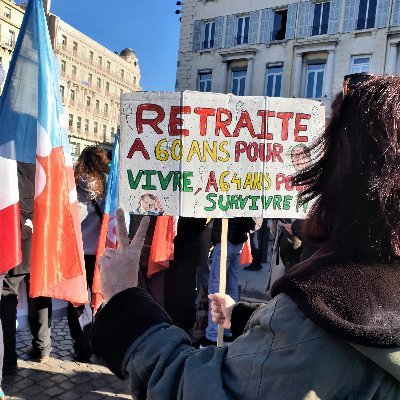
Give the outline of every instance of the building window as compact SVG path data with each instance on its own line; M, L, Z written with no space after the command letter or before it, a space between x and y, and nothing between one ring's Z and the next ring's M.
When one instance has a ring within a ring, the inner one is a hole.
M72 76L75 77L76 77L77 67L76 66L72 66Z
M60 90L61 98L64 98L65 90L64 86L60 85Z
M89 96L87 96L86 103L86 104L89 108L91 104L91 97Z
M120 73L121 78L124 78L124 70L122 69L121 68Z
M109 107L108 109L108 105L106 102L104 105L104 112L107 113L108 113Z
M247 71L246 69L241 69L243 70L233 70L232 73L232 88L231 92L235 95L239 96L243 96L245 92L245 87Z
M107 130L107 126L105 125L103 125L103 134L105 137Z
M215 29L215 21L207 21L209 22L204 22L203 27L203 49L209 49L214 47Z
M62 60L61 63L61 72L65 73L66 69L66 61Z
M94 129L93 127L94 133L98 133L98 123L96 120L94 123Z
M360 0L358 12L358 17L356 27L357 30L367 29L370 28L374 28L375 24L375 19L377 3L377 0Z
M115 130L113 126L111 129L111 137L114 138L115 134Z
M311 31L311 35L315 36L316 35L320 35L327 34L328 28L329 17L330 7L330 2L326 2L322 3L315 3L314 8L313 25Z
M356 73L366 72L370 72L371 57L369 56L364 55L360 56L353 56L351 60L351 67L350 72L351 74Z
M307 67L306 91L306 98L322 98L323 87L324 75L325 65L323 62L318 64L309 64Z
M212 74L211 72L200 72L198 78L198 91L203 92L211 92Z
M248 42L249 27L250 17L248 16L241 16L237 18L236 33L235 42L236 40L236 45L240 45L247 44Z
M71 101L75 101L75 90L71 90L70 93L70 99Z
M67 44L67 36L63 35L62 36L62 45L66 46Z
M102 63L102 57L100 56L98 56L98 63L101 67Z
M97 87L99 87L100 89L101 85L101 79L99 78L97 78Z
M80 130L81 128L81 117L77 117L77 129Z
M106 82L105 88L106 92L109 92L110 88L110 86L109 82Z
M100 101L98 100L96 100L96 109L99 110Z
M266 96L273 97L279 97L281 94L282 75L283 71L283 66L278 66L280 67L268 67L267 69L266 82L266 88L265 92Z
M89 131L89 121L90 120L86 119L85 120L84 130L87 132Z
M136 85L137 81L136 75L135 77L134 75L133 80L134 85Z
M12 47L16 46L15 45L15 32L11 30L9 32L9 45Z
M69 127L72 128L73 124L73 115L71 114L69 114Z
M77 42L73 42L73 51L76 55L78 48L78 43Z
M123 89L120 89L120 98L123 94Z
M274 12L273 25L272 37L271 40L284 40L285 38L286 33L287 15L287 9L283 9L285 10L278 10Z
M11 19L11 8L7 7L4 7L4 17L10 19Z
M88 74L88 82L91 83L92 83L92 77L93 79L92 74Z
M111 69L111 65L110 61L107 61L107 65L106 63L107 67L107 70L110 70Z
M90 51L89 54L89 58L92 63L93 63L94 54L93 51Z
M71 142L70 145L70 147L71 155L75 157L79 157L80 153L80 143Z

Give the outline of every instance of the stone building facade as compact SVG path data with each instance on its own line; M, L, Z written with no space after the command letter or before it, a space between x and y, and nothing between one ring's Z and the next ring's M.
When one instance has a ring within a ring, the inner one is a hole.
M379 74L394 74L399 72L398 50L400 39L400 0L323 0L299 1L272 0L268 2L261 0L186 0L183 5L180 44L178 60L176 90L186 89L230 93L241 95L259 95L312 98L324 101L328 110L334 94L340 90L344 75L355 72L371 72Z
M46 0L44 4L47 14L49 31L53 49L59 61L61 78L60 85L61 96L69 118L69 133L72 155L75 160L87 145L102 145L106 150L111 150L115 134L119 128L120 95L124 93L140 90L140 68L136 54L129 48L114 53L66 23L57 16L49 13L50 1ZM7 72L24 14L25 4L17 5L13 0L0 0L0 63Z
M61 94L69 119L69 131L72 153L76 158L85 146L95 144L101 144L106 148L111 149L115 133L119 128L120 106L120 96L124 93L140 90L140 70L137 55L130 49L125 49L118 54L112 52L63 21L57 16L50 14L48 18L50 34L52 45L60 64L61 78L60 86Z
M0 63L5 71L8 71L9 66L16 41L24 15L24 9L10 0L1 0L0 3ZM0 89L1 94L2 85Z

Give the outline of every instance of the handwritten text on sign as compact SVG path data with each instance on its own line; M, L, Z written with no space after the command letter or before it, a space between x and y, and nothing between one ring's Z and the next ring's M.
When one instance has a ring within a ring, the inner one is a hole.
M312 100L257 97L238 97L231 95L193 92L173 93L149 93L141 92L124 95L122 105L121 138L120 200L122 208L138 214L159 215L179 215L191 217L225 217L246 216L269 217L301 217L305 211L303 206L299 209L296 198L299 188L293 187L291 178L294 173L308 165L311 159L310 145L322 131L324 122L324 108L322 104Z

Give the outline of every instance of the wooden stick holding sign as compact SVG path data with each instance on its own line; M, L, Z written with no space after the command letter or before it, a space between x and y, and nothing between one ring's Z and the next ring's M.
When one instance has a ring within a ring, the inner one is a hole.
M228 224L228 219L223 217L222 222L221 239L220 246L221 244L220 261L220 270L219 293L224 295L226 291L226 279L227 267L226 269L227 261L227 246ZM224 329L222 324L219 324L218 327L217 346L222 348L223 344Z

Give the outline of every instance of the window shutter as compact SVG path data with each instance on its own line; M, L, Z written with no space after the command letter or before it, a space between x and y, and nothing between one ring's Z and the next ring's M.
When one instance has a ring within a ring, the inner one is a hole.
M378 28L383 28L387 27L388 23L389 11L389 7L390 3L389 0L378 0L376 16L376 20L375 27Z
M249 39L248 44L252 45L257 43L258 31L258 25L259 13L257 9L256 11L252 11L250 14L249 29Z
M297 3L293 3L288 5L288 9L287 20L286 28L285 39L293 39L295 36L296 17L297 15Z
M300 4L299 15L299 27L298 36L301 38L309 37L311 33L312 20L313 14L313 4L310 0L305 2L301 2Z
M328 24L328 34L333 34L338 33L339 29L340 11L340 5L341 1L339 0L331 0L330 3L329 21Z
M201 36L202 26L202 22L201 20L197 20L195 21L194 22L193 41L193 51L196 52L200 51L201 49Z
M216 17L215 20L215 31L214 44L214 48L217 49L222 47L222 37L223 29L224 17Z
M393 4L392 17L391 26L400 26L400 0L394 0Z
M270 9L263 9L261 13L261 27L260 38L259 42L262 43L269 43L271 40L271 34L273 27L273 11Z
M226 48L233 47L234 43L235 20L235 16L230 14L227 18L226 28L225 35L225 43L224 47Z
M359 3L358 0L346 0L345 9L344 23L343 28L343 32L350 32L355 30L357 18L358 8Z

